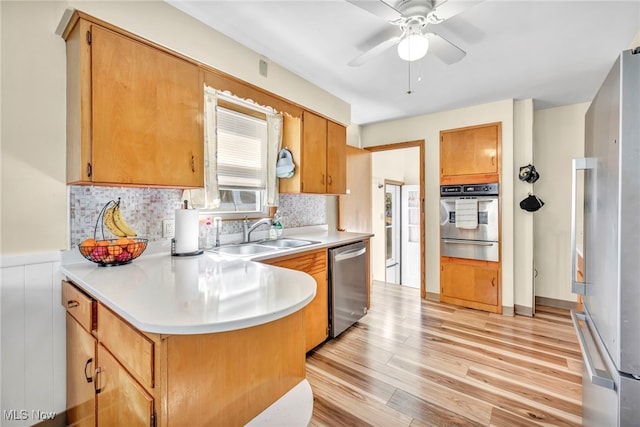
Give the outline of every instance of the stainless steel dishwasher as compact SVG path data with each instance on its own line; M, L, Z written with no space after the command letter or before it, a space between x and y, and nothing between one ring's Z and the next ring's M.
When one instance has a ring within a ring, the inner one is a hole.
M329 249L329 337L336 337L361 318L367 313L367 270L367 248L365 242L361 241L355 243Z

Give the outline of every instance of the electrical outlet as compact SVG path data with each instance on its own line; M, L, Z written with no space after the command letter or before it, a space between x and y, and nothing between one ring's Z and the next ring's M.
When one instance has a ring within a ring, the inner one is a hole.
M164 219L162 223L162 237L165 238L173 238L175 233L175 225L174 220L170 219Z

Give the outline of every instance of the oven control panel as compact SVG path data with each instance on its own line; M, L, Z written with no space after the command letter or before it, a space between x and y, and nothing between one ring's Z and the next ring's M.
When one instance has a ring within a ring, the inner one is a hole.
M490 184L477 184L455 185L444 185L440 187L441 197L450 197L473 196L498 196L499 183L492 183Z

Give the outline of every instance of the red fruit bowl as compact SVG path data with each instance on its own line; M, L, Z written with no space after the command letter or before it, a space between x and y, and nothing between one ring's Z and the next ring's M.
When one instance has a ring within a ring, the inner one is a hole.
M119 238L121 239L101 240L96 241L93 239L88 239L79 245L79 252L88 260L96 263L100 266L113 266L129 264L143 253L147 246L148 239L136 238Z

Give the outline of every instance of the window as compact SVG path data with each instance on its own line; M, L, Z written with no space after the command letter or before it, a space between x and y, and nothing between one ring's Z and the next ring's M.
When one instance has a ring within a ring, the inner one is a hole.
M269 210L265 203L267 179L267 147L268 135L266 118L264 114L247 111L242 106L235 107L231 102L220 102L216 107L217 158L206 160L216 162L220 203L218 208L202 209L203 213L216 215L227 219L240 218L247 216L268 216ZM192 206L204 206L204 190L189 190Z

